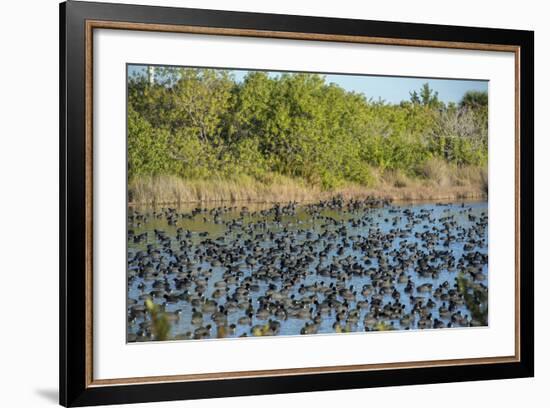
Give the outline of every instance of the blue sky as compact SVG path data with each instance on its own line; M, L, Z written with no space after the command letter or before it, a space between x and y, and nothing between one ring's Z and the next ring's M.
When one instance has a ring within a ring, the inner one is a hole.
M459 102L465 92L472 90L479 91L488 91L488 81L477 80L444 79L422 78L357 75L329 74L325 74L326 82L332 82L349 91L353 91L364 94L367 98L371 98L375 100L382 99L389 103L398 103L404 100L409 100L409 92L420 89L423 84L428 82L431 88L438 92L440 100L446 103L451 102ZM237 81L240 83L249 71L243 70L232 70ZM144 66L133 66L129 65L129 74L145 70ZM271 70L269 74L276 77L279 73Z

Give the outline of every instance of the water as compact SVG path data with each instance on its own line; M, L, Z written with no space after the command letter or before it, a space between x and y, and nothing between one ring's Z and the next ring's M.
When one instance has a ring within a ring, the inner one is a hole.
M193 206L170 209L129 209L128 226L128 341L145 341L153 339L150 317L142 312L145 299L149 298L162 307L171 324L169 337L173 339L231 337L259 334L292 335L380 329L413 329L484 325L487 319L473 318L464 297L454 283L461 272L470 286L486 294L488 283L487 258L487 202L394 204L375 208L363 204L351 207L341 201L320 206L282 206L278 210L269 205L197 208ZM205 300L215 301L217 310L222 305L221 319L212 319L212 311L204 308ZM192 323L193 310L202 313L202 321ZM251 324L239 324L239 319L251 313ZM432 284L431 290L418 291L423 284ZM145 233L142 240L134 238ZM216 290L226 285L226 291Z

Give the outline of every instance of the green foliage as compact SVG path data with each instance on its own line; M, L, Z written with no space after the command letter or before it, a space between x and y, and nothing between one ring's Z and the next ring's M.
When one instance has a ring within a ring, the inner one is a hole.
M374 327L373 328L374 331L389 331L395 329L391 325L385 322L381 321L381 322L376 323Z
M487 108L488 104L488 92L472 91L466 92L461 101L460 104L461 107L467 107L472 109L481 108Z
M170 160L167 160L168 154L168 150L169 132L161 128L155 128L145 119L140 115L130 106L128 112L128 159L129 173L135 175L154 175L172 172L174 165Z
M148 312L151 318L152 324L152 328L154 340L159 341L163 341L168 339L169 334L171 327L166 316L160 309L159 305L155 304L152 300L146 298L145 303Z
M466 305L472 316L479 324L484 326L488 325L488 291L486 287L474 283L465 275L461 273L457 280L458 287L459 291L464 297Z
M348 182L370 187L374 182L373 169L400 171L412 177L423 162L436 158L459 165L484 164L487 160L487 103L483 104L483 96L468 92L459 106L442 103L435 92L426 84L417 92L412 92L410 101L395 105L367 100L364 95L346 91L317 74L284 74L270 76L262 72L251 72L238 84L228 71L210 69L156 68L154 84L144 77L132 77L128 84L129 105L128 112L128 164L130 180L136 176L172 175L190 179L228 178L243 175L262 181L272 173L304 180L323 189L332 189Z
M442 106L442 104L438 97L438 93L430 88L428 83L424 83L420 91L414 91L410 92L410 99L411 103L420 105L428 107L436 108Z

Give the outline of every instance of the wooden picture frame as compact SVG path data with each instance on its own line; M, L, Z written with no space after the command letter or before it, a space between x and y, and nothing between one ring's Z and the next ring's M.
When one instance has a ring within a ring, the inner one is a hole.
M60 5L60 297L60 403L65 406L79 406L313 391L525 377L534 376L534 226L534 32L526 31L326 18L158 7L68 1ZM92 80L93 30L101 28L126 30L325 41L340 43L356 43L514 52L516 64L516 117L515 198L516 220L515 354L510 356L381 364L336 366L275 370L97 380L93 378L93 272L93 142L93 84Z

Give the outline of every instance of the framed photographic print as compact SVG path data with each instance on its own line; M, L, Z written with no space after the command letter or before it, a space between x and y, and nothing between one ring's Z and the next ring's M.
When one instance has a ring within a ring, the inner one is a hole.
M524 31L67 1L60 6L61 94L60 397L61 405L76 406L522 377L534 376L533 277L533 154L534 32Z

